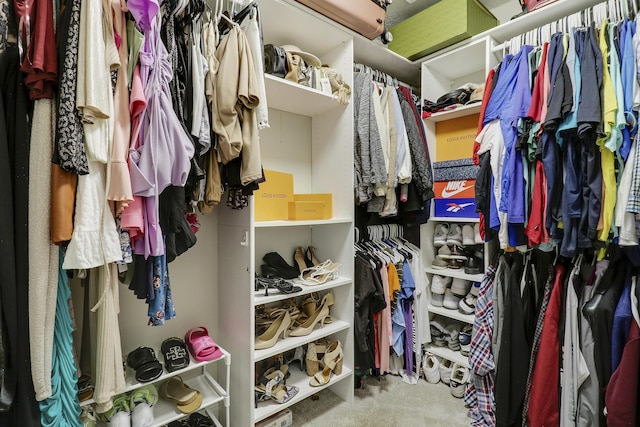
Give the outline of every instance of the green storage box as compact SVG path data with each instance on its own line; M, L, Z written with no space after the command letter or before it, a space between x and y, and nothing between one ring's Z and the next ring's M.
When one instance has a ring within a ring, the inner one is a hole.
M485 31L497 25L499 21L477 0L442 0L391 28L393 39L389 44L389 48L400 55L412 60L420 58L438 50Z

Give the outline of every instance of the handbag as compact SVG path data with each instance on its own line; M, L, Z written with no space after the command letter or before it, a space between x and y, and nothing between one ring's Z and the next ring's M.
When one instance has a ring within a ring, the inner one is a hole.
M285 50L279 46L271 44L264 45L264 69L266 73L282 78L284 78L288 71L287 62L287 58Z

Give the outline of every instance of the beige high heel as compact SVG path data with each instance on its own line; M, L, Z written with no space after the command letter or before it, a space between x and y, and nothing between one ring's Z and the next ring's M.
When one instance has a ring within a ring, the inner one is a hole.
M275 345L279 338L280 334L283 334L284 339L286 336L286 332L290 326L292 321L289 312L284 310L266 331L255 339L255 350L270 348Z
M300 246L298 246L294 254L294 259L297 264L298 268L301 274L307 267L308 267L305 261L305 255L304 248Z
M330 260L327 260L322 263L305 269L299 276L299 278L304 285L312 286L322 284L329 280L333 280L338 278L338 270L341 265L340 263L334 263Z
M341 375L344 355L341 343L338 339L328 347L323 360L325 365L322 371L315 374L309 381L310 386L317 387L325 385L330 381L332 371L337 375Z
M327 346L327 343L322 339L317 341L309 343L307 348L306 361L306 371L308 376L313 377L319 370L319 369L324 367L324 363L323 361Z
M301 325L289 333L289 336L305 336L310 334L313 330L316 324L316 323L320 322L323 327L325 319L329 316L330 311L329 307L334 304L333 295L330 291L329 293L325 294L322 300L320 307Z
M302 312L305 316L306 319L313 314L317 309L320 298L317 292L313 292L315 293L310 294L305 298L301 304ZM332 323L332 318L328 315L324 323L327 324Z

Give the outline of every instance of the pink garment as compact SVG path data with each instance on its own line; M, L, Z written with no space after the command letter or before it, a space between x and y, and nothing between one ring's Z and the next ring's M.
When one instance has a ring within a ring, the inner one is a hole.
M133 76L131 86L131 91L129 107L129 112L131 119L131 133L130 150L137 150L139 143L138 129L140 125L141 116L146 107L146 102L141 78L139 65L136 65ZM133 201L124 209L121 219L121 228L128 230L132 243L137 239L142 238L145 232L144 202L142 196L133 196ZM127 161L131 162L130 157Z
M389 364L389 351L392 341L391 316L391 308L389 291L387 266L383 265L380 270L380 273L386 306L379 315L382 319L379 334L380 341L379 345L380 353L380 373L382 374L390 371Z
M128 50L126 26L126 20L119 0L111 0L113 16L114 35L118 51L120 62L114 96L114 121L113 142L111 156L111 172L107 198L112 201L123 202L118 204L117 215L128 203L133 201L133 197L129 169L127 165L131 123L129 108L129 97L127 72L128 68Z

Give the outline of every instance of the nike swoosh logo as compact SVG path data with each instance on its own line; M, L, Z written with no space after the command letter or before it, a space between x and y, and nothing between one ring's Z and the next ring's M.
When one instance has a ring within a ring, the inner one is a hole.
M473 186L465 186L463 187L452 191L448 191L446 188L442 190L441 195L442 193L442 198L449 198L454 196L466 190L473 188Z

